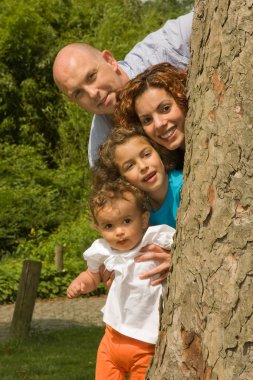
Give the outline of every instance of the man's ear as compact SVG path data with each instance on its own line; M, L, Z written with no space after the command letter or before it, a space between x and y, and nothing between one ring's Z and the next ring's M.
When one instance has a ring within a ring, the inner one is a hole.
M101 53L101 54L105 61L111 65L112 65L115 70L115 72L118 68L118 64L117 60L116 60L111 52L107 50L103 50Z
M142 216L142 226L144 230L147 229L147 228L149 224L150 213L147 211L143 213Z

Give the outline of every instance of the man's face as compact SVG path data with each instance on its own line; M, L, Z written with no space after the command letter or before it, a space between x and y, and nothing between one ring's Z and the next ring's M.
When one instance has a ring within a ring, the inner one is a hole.
M66 95L69 100L76 103L89 112L97 114L112 114L116 101L116 92L124 86L126 78L122 75L117 62L109 51L97 52L92 52L79 49L74 49L70 51L66 59L56 68L54 73L56 82L61 91Z

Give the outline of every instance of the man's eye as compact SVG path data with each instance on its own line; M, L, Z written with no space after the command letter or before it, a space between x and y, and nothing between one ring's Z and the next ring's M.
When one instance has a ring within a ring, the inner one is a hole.
M97 72L96 71L91 73L90 73L88 77L88 81L89 83L93 81L96 77Z

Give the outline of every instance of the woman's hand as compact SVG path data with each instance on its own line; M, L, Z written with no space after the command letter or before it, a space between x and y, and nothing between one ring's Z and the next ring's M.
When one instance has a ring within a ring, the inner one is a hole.
M142 262L150 260L154 260L160 262L158 266L151 270L141 275L140 274L140 279L146 279L158 274L160 274L161 275L157 278L151 281L151 285L156 285L161 283L167 278L170 267L171 255L171 251L162 248L156 245L149 245L147 246L142 248L140 252L142 252L142 255L135 258L136 263L137 262Z

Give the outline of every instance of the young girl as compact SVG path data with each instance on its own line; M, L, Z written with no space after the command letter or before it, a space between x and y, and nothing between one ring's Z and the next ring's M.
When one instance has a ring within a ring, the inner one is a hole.
M121 179L112 182L108 182L96 189L91 198L91 210L96 228L103 238L96 240L89 249L84 252L84 256L87 261L88 269L80 274L70 285L66 294L71 298L94 290L100 281L99 268L103 262L108 270L114 270L115 278L110 288L103 311L103 319L106 324L106 331L98 349L96 369L96 380L117 379L125 379L129 373L129 379L138 380L144 380L147 369L153 356L159 328L159 304L163 289L161 284L154 287L150 286L150 279L140 281L139 276L142 271L154 268L157 264L153 261L141 263L135 262L134 258L140 254L140 249L147 244L157 244L167 249L171 247L174 229L166 225L152 227L148 228L149 220L149 213L147 209L147 201L144 193Z
M188 108L188 103L185 91L187 72L179 70L167 63L163 63L152 66L128 82L124 88L119 93L117 107L115 113L115 121L117 125L127 128L131 125L137 126L137 130L142 130L154 141L169 150L174 150L179 149L184 151L185 147L185 133L184 129L185 119Z
M182 185L182 170L174 169L180 164L176 159L175 154L171 154L170 162L165 165L169 169L167 173L161 157L156 149L157 145L152 142L148 137L143 134L137 134L135 128L113 128L106 141L100 148L99 159L94 169L94 182L104 184L108 179L112 180L120 176L124 177L128 181L133 185L147 194L150 205L150 225L166 224L175 228L176 224L176 215L180 200L180 193ZM168 153L166 157L168 162Z

